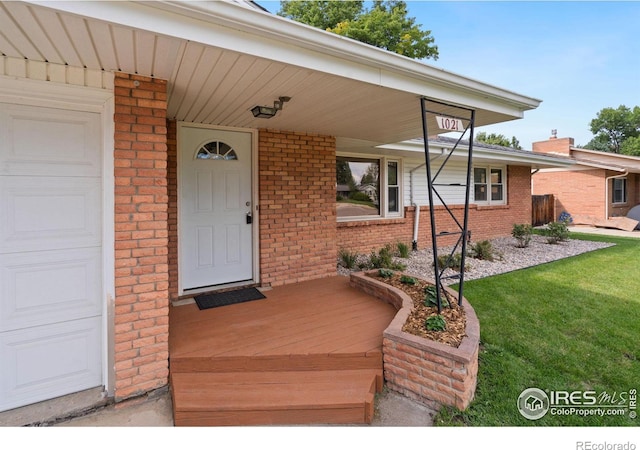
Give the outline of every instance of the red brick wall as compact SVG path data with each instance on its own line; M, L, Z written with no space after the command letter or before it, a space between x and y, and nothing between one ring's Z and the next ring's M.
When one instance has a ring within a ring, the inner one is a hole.
M640 187L639 183L640 177L636 174L630 174L626 176L627 180L627 202L623 204L612 204L612 197L613 181L609 180L609 193L608 197L609 207L609 217L625 217L631 208L640 203ZM607 176L614 176L619 174L609 172Z
M168 381L168 274L167 251L167 206L166 81L125 74L115 73L115 163L115 290L115 398L121 400L166 385Z
M553 194L556 202L556 221L562 212L567 212L576 218L589 217L600 219L605 219L605 169L593 169L581 171L567 171L539 172L533 175L533 195Z
M336 145L334 137L268 130L261 130L259 134L259 203L260 207L259 224L261 282L265 285L279 285L328 276L336 274L336 229L335 184Z
M179 298L178 257L178 203L177 180L177 124L175 120L167 120L167 139L168 161L167 173L168 207L168 238L169 290L170 299L175 300Z
M481 240L510 235L514 223L531 223L531 181L530 168L523 166L509 166L507 170L507 205L485 206L470 205L468 228L471 232L472 241L476 242ZM410 246L413 239L415 207L406 207L404 218L361 221L338 222L338 248L365 253L378 249L388 243L402 242ZM421 207L418 237L418 248L431 247L430 215L428 207ZM438 232L459 230L444 207L438 205L435 209ZM448 205L462 225L464 205ZM438 238L438 245L449 245L455 242L458 237Z
M532 151L539 153L546 153L557 154L565 156L570 156L570 149L574 144L574 138L553 138L546 141L534 142L532 145Z

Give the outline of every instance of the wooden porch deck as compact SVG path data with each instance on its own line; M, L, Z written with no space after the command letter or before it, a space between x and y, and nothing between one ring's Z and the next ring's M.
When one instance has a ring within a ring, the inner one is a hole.
M349 278L337 276L275 288L264 292L266 299L200 311L195 304L172 307L170 314L170 372L175 424L190 426L349 423L370 423L373 413L373 395L382 387L382 333L396 314L395 308L349 286Z

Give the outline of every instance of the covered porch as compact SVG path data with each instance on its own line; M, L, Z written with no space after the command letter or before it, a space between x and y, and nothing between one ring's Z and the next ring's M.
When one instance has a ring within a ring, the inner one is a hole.
M199 311L195 303L170 307L169 361L175 425L188 426L261 425L272 424L329 424L370 423L373 416L374 395L381 390L383 381L382 334L396 314L395 308L351 286L347 277L336 276L282 286L264 291L265 299Z

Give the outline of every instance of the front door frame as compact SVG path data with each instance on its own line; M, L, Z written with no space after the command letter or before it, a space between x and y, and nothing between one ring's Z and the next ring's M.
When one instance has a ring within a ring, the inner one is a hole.
M239 286L260 284L259 247L259 206L258 202L259 188L258 163L258 130L245 128L219 126L179 121L177 125L177 202L178 269L178 294L181 296L216 290L215 286L198 289L189 289L185 292L182 282L182 270L180 262L184 256L180 239L182 210L181 201L181 187L182 145L185 128L199 128L231 132L251 133L251 187L252 209L252 279L235 283L228 283L220 285L219 289Z

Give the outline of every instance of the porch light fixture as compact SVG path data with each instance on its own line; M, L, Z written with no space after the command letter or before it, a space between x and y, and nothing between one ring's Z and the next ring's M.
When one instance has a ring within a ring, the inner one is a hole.
M291 97L280 96L278 100L274 101L273 107L265 106L254 106L251 110L254 117L259 118L270 118L276 115L277 111L282 110L284 103L290 101Z

